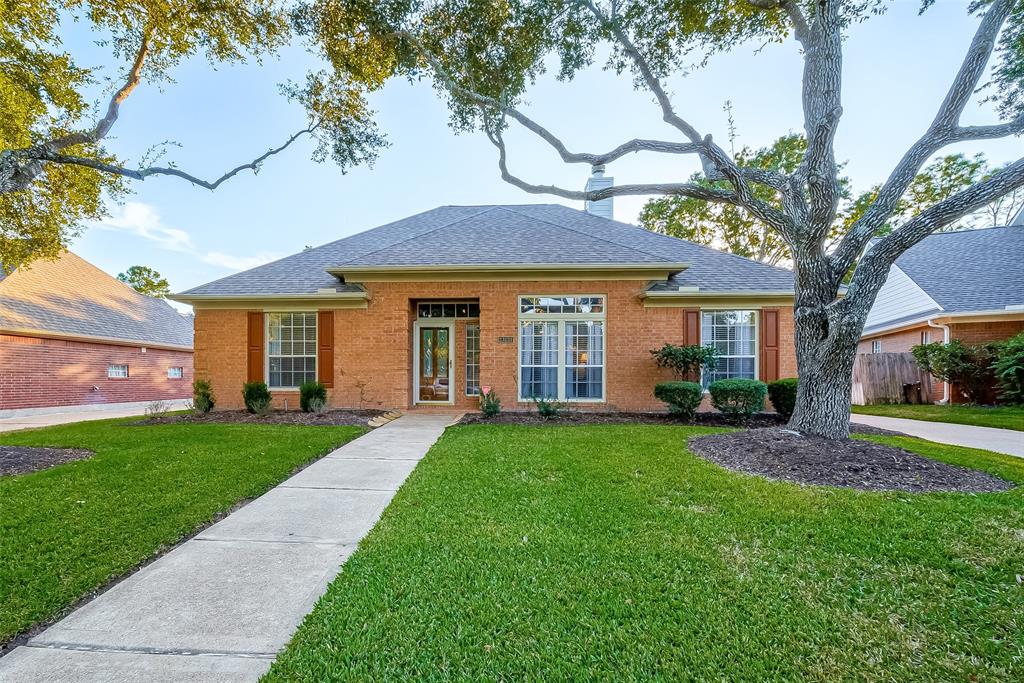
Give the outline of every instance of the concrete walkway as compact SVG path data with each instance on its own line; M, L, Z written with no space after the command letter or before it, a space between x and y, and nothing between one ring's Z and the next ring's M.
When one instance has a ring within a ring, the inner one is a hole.
M108 406L88 406L80 408L70 408L52 412L25 411L21 414L5 417L0 417L0 432L6 432L25 429L51 426L84 421L108 419L144 415L147 402L132 404L115 404ZM169 401L169 410L181 410L186 407L187 401L182 399Z
M130 577L0 659L0 682L62 681L255 681L264 673L360 541L372 527L406 477L453 419L452 415L406 415L343 446Z
M1024 432L994 428L868 415L854 414L850 416L852 422L900 432L936 442L987 450L1016 456L1024 458Z

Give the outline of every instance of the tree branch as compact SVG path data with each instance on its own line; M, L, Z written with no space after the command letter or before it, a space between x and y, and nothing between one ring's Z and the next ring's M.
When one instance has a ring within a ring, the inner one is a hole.
M901 254L935 231L947 226L992 202L1024 186L1024 157L1004 168L990 177L931 206L882 239L868 251L859 264L850 283L846 299L850 301L849 306L870 307L878 290L885 281L890 267Z
M171 167L150 167L138 169L130 169L91 158L52 153L34 157L39 160L53 163L70 164L91 168L95 170L143 181L148 177L155 175L163 175L179 177L206 189L213 190L242 171L251 169L254 173L258 173L261 163L271 156L278 154L304 135L313 133L318 127L318 123L292 134L286 142L275 148L270 149L250 162L242 164L232 169L213 181L206 181L181 170Z
M974 140L991 139L996 139L1018 134L1024 132L1024 114L1020 115L1011 121L1001 124L981 126L976 126L958 127L955 132L955 142Z
M994 48L1000 29L1012 8L1013 0L994 0L987 9L958 72L932 123L924 134L904 155L880 190L876 199L849 231L831 257L836 268L844 272L850 268L867 243L892 215L900 199L928 158L944 146L961 140L980 139L993 131L993 127L981 127L957 128L959 118L971 95L975 90Z
M624 185L619 185L592 191L570 190L552 185L538 185L529 183L510 173L507 164L507 151L500 131L487 128L486 134L499 153L498 164L502 179L524 191L534 194L548 194L573 200L588 201L598 201L616 196L631 195L681 195L719 203L738 204L738 197L732 192L690 183L659 183Z

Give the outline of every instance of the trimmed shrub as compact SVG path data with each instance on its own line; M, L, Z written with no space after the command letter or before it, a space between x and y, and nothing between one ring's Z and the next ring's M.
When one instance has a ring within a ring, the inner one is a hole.
M259 381L245 383L243 386L243 400L248 412L263 415L267 413L271 404L271 396L268 388L265 382Z
M193 397L192 406L195 411L201 414L205 414L209 412L214 408L216 401L210 382L206 380L197 380L193 381Z
M763 382L747 379L724 379L711 383L708 389L712 398L712 403L714 407L725 415L744 419L763 409L765 398L767 394L767 387Z
M692 418L703 397L703 390L700 384L693 382L677 381L662 382L655 385L654 392L655 397L667 404L669 409L670 413L687 418Z
M992 365L999 388L999 397L1002 401L1013 404L1024 404L1024 331L999 345L996 350L996 358Z
M666 343L661 349L650 351L658 366L670 369L681 380L691 377L698 376L702 368L713 370L716 365L717 356L714 347L697 345L681 346Z
M798 382L798 378L785 378L767 384L767 393L777 413L787 421L791 418L795 405L797 393Z
M911 351L919 367L941 381L954 384L971 403L978 403L984 400L986 393L994 380L993 363L993 345L979 346L964 345L960 340L954 340L947 344L939 342L913 346Z
M317 381L304 382L299 388L300 396L300 407L303 412L321 412L327 401L327 393L325 385ZM311 406L311 399L317 399L320 403L321 410L314 411Z
M481 411L485 417L493 417L499 414L501 402L495 393L493 389L489 390L481 397L480 406Z
M554 400L542 398L534 398L533 400L540 416L549 419L557 417L560 412L564 407L562 404Z

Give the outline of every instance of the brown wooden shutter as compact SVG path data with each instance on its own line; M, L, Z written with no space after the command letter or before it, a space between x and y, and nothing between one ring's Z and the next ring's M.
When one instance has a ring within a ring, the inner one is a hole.
M333 387L334 351L333 333L334 329L334 312L330 310L318 310L317 335L318 340L317 369L318 380L327 387Z
M683 310L683 345L701 345L700 314L700 309L694 308L687 308Z
M764 382L772 382L779 379L779 309L762 309L761 315L760 354L761 358L760 371L760 379Z
M260 311L250 311L248 315L247 368L247 381L266 381L264 366L264 313Z

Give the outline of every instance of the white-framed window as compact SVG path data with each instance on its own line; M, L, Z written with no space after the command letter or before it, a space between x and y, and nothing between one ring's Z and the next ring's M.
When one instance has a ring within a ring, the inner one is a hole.
M605 397L605 319L606 297L598 295L581 296L520 296L519 303L520 400L545 398L569 401L603 401Z
M129 376L129 366L126 364L112 364L108 366L107 376L111 379L127 379Z
M930 343L930 334L929 330L922 330L920 336L920 344L925 345Z
M273 389L295 389L305 382L316 380L317 342L317 312L272 312L267 315L267 352L268 386Z
M470 323L466 325L466 387L465 391L467 396L478 396L480 393L480 326L476 323Z
M168 367L167 371L167 375L168 379L183 379L183 367Z
M871 345L872 353L882 353L882 344L881 340L873 340Z
M716 310L702 311L701 326L701 341L703 346L713 346L717 355L715 370L705 370L702 374L702 381L705 389L714 381L734 378L757 379L757 312L752 310Z

